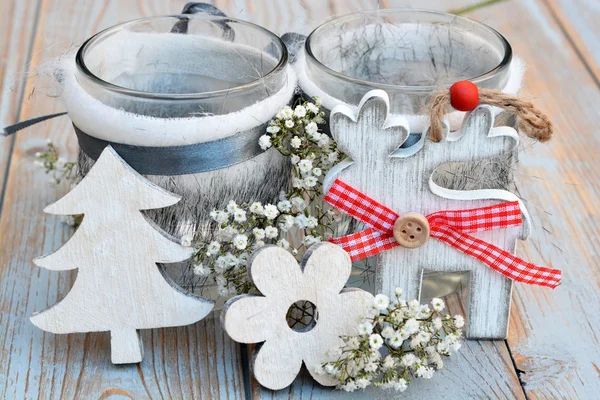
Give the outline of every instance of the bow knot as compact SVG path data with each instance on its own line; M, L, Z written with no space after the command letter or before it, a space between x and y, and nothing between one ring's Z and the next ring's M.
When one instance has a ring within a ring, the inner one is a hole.
M425 216L429 226L429 235L484 263L496 271L516 281L554 288L560 284L561 270L543 267L527 262L500 248L468 234L469 233L516 227L522 225L522 219L519 203L515 201L484 207L462 210L447 210L435 212ZM325 201L348 214L368 226L365 230L338 238L329 239L333 243L339 245L347 251L353 261L368 257L401 245L405 247L418 247L424 244L427 237L410 236L402 238L398 231L394 236L394 226L401 216L395 212L337 178L325 197ZM410 240L419 242L410 246Z

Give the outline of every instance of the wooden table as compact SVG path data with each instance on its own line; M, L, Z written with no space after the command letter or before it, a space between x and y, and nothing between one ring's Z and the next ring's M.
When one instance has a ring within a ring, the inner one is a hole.
M469 14L501 31L528 65L523 93L552 117L557 133L552 143L524 148L520 160L520 191L534 217L534 236L520 247L519 254L530 261L563 269L564 282L556 291L517 284L513 293L509 339L505 341L469 341L432 381L416 381L401 397L405 399L430 398L600 398L600 266L599 257L600 135L600 3L596 0L513 0ZM109 334L52 335L35 328L27 319L34 310L41 310L65 296L74 281L75 273L46 271L33 265L33 257L55 250L73 234L57 217L45 215L42 208L62 195L67 188L49 185L47 176L34 165L35 153L43 149L48 136L72 159L76 151L76 141L67 118L57 118L0 141L0 398L206 398L341 398L345 393L319 387L304 373L290 388L277 392L262 390L249 374L247 349L229 340L215 316L189 327L143 331L147 356L140 365L114 366L110 363ZM178 13L186 1L134 0L105 1L75 0L0 0L0 126L64 109L36 75L39 66L102 29L133 18ZM228 15L258 23L277 33L296 31L306 33L334 14L383 7L418 6L445 10L474 2L465 0L440 1L252 0L225 0L216 2ZM349 398L388 398L396 394L373 390L345 396Z

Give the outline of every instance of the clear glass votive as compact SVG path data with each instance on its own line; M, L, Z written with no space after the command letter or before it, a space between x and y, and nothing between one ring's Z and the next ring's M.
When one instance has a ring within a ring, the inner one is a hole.
M340 102L357 106L366 93L375 89L385 90L390 98L390 113L404 115L422 115L427 113L428 98L436 91L449 87L456 81L469 80L481 87L502 90L508 83L511 70L512 52L511 46L502 35L490 27L468 18L442 12L413 9L380 9L369 11L363 11L335 18L317 27L307 38L305 44L305 58L303 68L307 77L322 93L324 105ZM424 272L421 301L447 295L466 285L470 275L463 273L446 273ZM354 284L371 290L375 288L371 259L356 263L353 274ZM506 176L502 182L492 182L504 190L512 184L511 177ZM462 168L472 169L472 166L456 165L449 168L457 176L462 176ZM451 189L463 189L464 182L452 184L452 178L448 178ZM423 127L411 126L411 133L420 135ZM303 87L301 79L301 87L308 97L317 94ZM351 223L348 230L361 230L361 226ZM512 163L514 157L510 156L501 163ZM479 189L472 182L470 189Z
M306 75L323 92L343 102L357 105L365 93L374 89L386 90L390 98L391 112L395 114L422 114L428 98L433 92L447 87L459 80L469 80L481 87L502 89L508 81L512 52L510 45L500 33L482 23L460 16L434 11L410 9L382 9L355 13L334 19L316 28L306 39Z
M64 70L65 74L74 73L75 81L65 87L63 97L70 117L77 128L91 136L112 142L149 147L178 146L214 141L238 135L248 135L249 131L264 133L268 121L292 99L296 80L289 73L287 49L278 36L259 26L235 19L204 14L144 18L108 28L87 40L77 52L74 71ZM182 200L170 208L147 211L148 216L169 233L179 237L199 231L205 241L212 238L210 211L224 208L231 199L240 204L253 201L274 202L281 191L287 189L290 176L290 163L273 148L237 164L204 172L167 175L146 175L150 180L170 191L182 195ZM194 275L190 263L168 266L168 274L179 284L189 289L202 288L206 281ZM86 175L94 161L80 151L79 166L82 175ZM256 146L258 138L251 135L245 146ZM249 116L245 109L252 106L257 111ZM172 128L177 122L183 131ZM220 153L215 151L214 157L219 159Z

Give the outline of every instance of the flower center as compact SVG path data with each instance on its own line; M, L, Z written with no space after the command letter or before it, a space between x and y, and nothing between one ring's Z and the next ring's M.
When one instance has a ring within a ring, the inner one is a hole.
M297 332L310 332L316 325L318 317L318 311L315 304L306 300L299 300L291 305L288 310L286 317L288 325L291 329Z

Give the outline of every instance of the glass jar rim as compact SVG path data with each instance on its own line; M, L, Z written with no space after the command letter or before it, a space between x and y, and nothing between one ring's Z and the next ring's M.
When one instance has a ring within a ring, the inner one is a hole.
M199 99L229 95L235 93L245 91L264 84L264 79L282 70L288 62L288 53L287 48L281 38L267 29L255 24L245 21L228 17L214 16L206 14L183 14L181 15L173 15L146 17L137 19L114 25L95 34L86 40L77 51L75 60L77 68L83 75L94 83L105 89L127 96L158 100L186 100ZM211 91L191 93L170 93L148 92L132 89L116 85L100 78L89 70L84 59L85 53L92 44L106 36L111 34L117 30L134 24L161 19L167 20L168 19L187 20L194 19L225 23L229 22L233 22L250 27L263 33L281 48L281 56L278 62L273 69L263 76L254 80L232 88Z
M391 8L387 9L378 9L355 12L343 15L332 19L322 24L313 30L308 36L305 42L305 52L309 58L328 73L342 80L355 84L372 86L376 86L382 89L390 89L402 91L421 92L431 92L438 90L442 87L448 88L453 84L448 84L435 86L429 85L423 86L399 85L389 84L365 80L349 76L334 70L323 63L314 55L311 49L311 42L318 33L332 24L351 20L361 15L398 14L416 13L449 17L462 20L476 25L488 31L498 38L504 49L504 56L498 65L481 75L466 79L476 84L493 77L509 66L512 60L512 48L510 44L503 35L493 28L483 23L467 17L434 10L411 8Z

